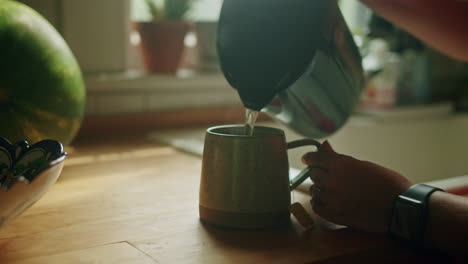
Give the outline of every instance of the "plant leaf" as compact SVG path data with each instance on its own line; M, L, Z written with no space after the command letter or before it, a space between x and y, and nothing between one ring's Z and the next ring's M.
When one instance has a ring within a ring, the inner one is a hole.
M193 0L165 0L164 3L165 13L166 19L175 20L179 20L183 19L186 13L190 10Z

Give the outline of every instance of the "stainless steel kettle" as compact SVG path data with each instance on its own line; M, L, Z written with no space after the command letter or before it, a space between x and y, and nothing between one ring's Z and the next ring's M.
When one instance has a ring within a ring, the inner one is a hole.
M230 85L237 90L245 107L254 110L262 110L276 119L286 124L305 136L319 138L330 135L343 125L352 113L358 101L363 85L363 74L360 55L336 2L332 0L224 0L219 22L217 45L222 70Z

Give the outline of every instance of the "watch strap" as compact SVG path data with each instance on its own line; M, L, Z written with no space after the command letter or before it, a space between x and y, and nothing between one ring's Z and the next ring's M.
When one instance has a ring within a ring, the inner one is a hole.
M416 184L412 186L406 191L406 192L401 195L403 195L422 202L426 204L429 197L433 192L438 191L443 191L442 189L432 186L424 184Z
M423 242L425 230L427 225L428 205L429 196L436 191L443 191L442 189L424 184L415 184L402 194L397 197L394 202L389 226L389 232L399 237L416 242Z

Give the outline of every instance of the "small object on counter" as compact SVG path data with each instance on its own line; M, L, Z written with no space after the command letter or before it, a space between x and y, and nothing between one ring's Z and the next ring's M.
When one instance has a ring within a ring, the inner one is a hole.
M398 83L397 102L399 106L415 105L428 104L430 101L430 61L427 53L422 50L407 49L401 52L401 63L399 79Z
M398 55L390 51L388 44L384 39L375 39L370 42L370 52L363 60L363 65L367 78L365 91L361 98L361 108L366 109L377 110L393 108L396 104L397 96L397 87L400 74L399 68L400 66L400 59Z
M294 203L289 206L289 210L303 227L307 229L312 228L314 225L314 221L311 216L310 216L302 205L298 202L297 202L295 203Z

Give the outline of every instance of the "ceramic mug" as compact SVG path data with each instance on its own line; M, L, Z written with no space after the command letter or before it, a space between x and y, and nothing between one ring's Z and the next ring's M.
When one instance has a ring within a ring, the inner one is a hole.
M290 221L290 214L288 208L290 204L290 191L308 177L308 168L303 171L290 182L289 177L289 168L287 150L296 147L308 145L313 145L319 148L321 143L311 139L300 140L286 143L284 132L276 128L256 126L252 137L245 135L245 125L227 125L209 128L206 132L201 175L199 198L199 209L200 219L204 222L220 226L235 228L267 228L287 225Z

